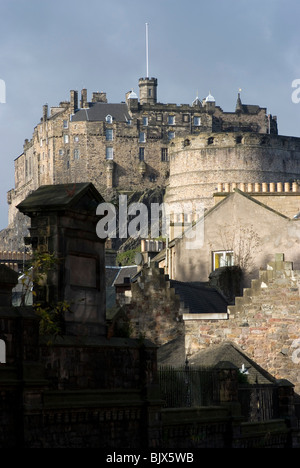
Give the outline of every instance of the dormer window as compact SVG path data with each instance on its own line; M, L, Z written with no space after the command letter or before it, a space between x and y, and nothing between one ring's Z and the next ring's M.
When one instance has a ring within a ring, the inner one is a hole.
M106 122L110 124L113 122L113 119L111 115L107 115L106 118Z

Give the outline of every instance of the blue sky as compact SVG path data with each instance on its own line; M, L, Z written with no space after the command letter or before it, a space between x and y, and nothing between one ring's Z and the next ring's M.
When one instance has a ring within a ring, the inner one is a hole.
M49 2L37 0L0 0L0 79L6 83L6 102L0 104L0 229L7 227L7 211L6 194L14 185L14 159L22 153L24 140L32 137L33 129L42 117L42 105L55 106L64 100L69 100L69 90L87 88L89 98L93 91L105 91L110 102L124 101L126 92L132 88L138 93L138 79L146 74L145 23L149 23L149 75L158 78L158 98L159 102L191 103L198 93L201 99L211 91L220 107L225 111L234 111L238 88L242 89L242 101L247 104L258 104L273 115L277 115L280 134L300 137L300 104L292 103L292 82L300 77L299 2L295 0L174 0L112 0L108 1L96 0L53 0Z

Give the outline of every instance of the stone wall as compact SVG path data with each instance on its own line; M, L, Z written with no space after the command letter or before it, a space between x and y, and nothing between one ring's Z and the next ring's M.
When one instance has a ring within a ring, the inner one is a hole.
M266 271L261 271L259 279L253 280L251 288L245 289L242 297L237 297L234 306L229 306L229 316L228 320L211 321L213 320L189 321L185 323L186 345L187 352L192 354L199 350L224 341L232 341L242 348L248 356L278 379L287 379L295 385L295 392L300 393L299 367L300 329L299 311L300 307L300 295L299 291L300 277L300 272L293 269L291 262L284 262L281 256L277 256L277 262L269 262Z
M151 265L150 269L144 267L136 282L131 283L131 288L129 302L125 307L127 320L129 320L130 326L131 336L137 338L146 338L158 345L164 344L178 337L183 331L183 324L180 320L181 312L181 305L179 296L176 295L174 289L170 287L170 283L164 274L163 270Z
M284 137L276 135L265 135L249 133L218 133L204 134L187 136L185 140L177 137L172 143L170 150L170 176L165 198L167 203L184 202L203 202L205 209L213 206L213 194L217 191L218 183L228 184L237 183L255 183L290 182L299 179L300 169L300 139Z

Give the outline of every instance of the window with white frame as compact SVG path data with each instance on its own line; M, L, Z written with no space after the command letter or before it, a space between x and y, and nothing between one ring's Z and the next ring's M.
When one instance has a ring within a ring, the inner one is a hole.
M114 147L106 147L106 159L108 160L112 160L114 155L113 148Z
M75 148L74 151L74 159L77 160L80 158L80 150L77 148Z
M107 115L106 118L106 122L111 124L113 121L113 119L111 115Z
M69 135L65 134L64 137L64 143L67 144L69 143Z
M63 120L63 128L68 128L68 120Z
M170 131L168 133L168 139L171 140L175 138L175 133L176 132Z
M234 255L233 251L215 251L217 252L213 252L213 270L215 270L218 268L228 266L233 266L234 264Z

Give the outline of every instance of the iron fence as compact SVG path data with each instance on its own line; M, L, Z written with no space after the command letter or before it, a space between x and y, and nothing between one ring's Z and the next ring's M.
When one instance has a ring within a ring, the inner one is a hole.
M212 368L194 368L190 368L187 366L183 366L179 368L165 366L158 369L158 373L159 381L162 397L165 401L165 407L170 408L201 406L209 406L219 404L219 383L216 370Z

